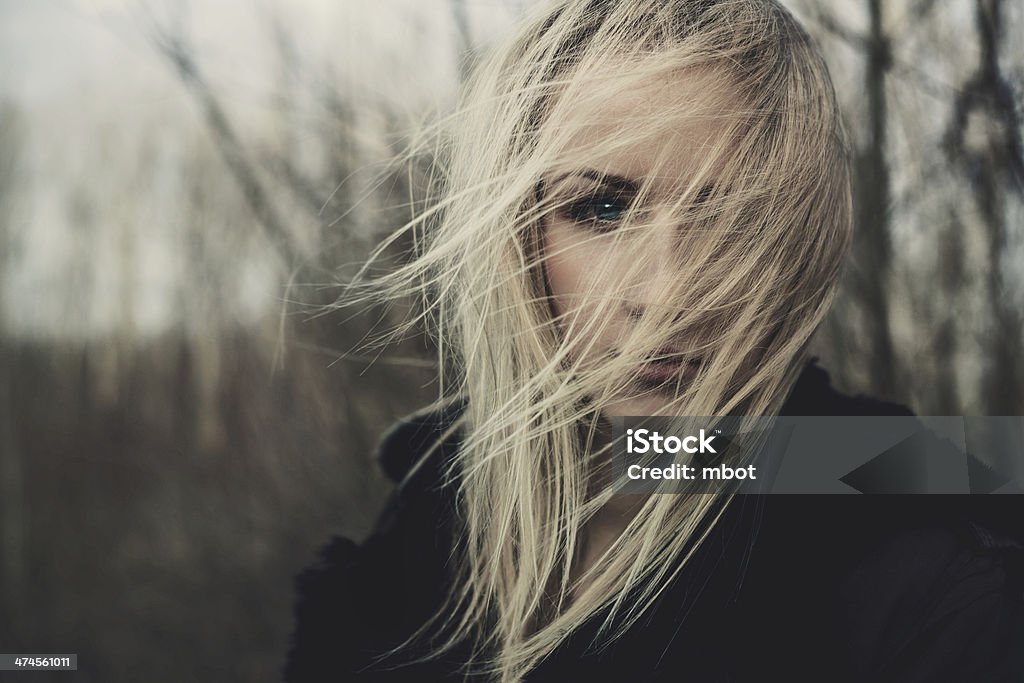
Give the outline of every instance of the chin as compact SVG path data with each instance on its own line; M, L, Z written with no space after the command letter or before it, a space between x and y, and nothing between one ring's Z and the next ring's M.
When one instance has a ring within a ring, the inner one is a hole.
M667 415L667 410L671 402L667 397L655 395L633 396L623 398L607 404L602 410L602 415L609 420L613 417Z

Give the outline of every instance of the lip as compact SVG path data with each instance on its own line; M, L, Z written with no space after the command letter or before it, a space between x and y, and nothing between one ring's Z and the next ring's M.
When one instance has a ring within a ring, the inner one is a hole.
M698 358L687 358L681 352L670 349L659 349L641 368L638 375L640 379L646 383L653 383L664 382L678 378L691 379L696 376L702 361Z

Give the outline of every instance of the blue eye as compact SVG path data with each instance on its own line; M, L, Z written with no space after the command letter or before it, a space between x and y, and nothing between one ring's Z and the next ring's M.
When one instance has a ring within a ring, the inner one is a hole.
M608 196L596 195L577 200L568 206L566 212L569 218L578 223L604 226L617 223L623 219L629 207L629 202L615 196Z

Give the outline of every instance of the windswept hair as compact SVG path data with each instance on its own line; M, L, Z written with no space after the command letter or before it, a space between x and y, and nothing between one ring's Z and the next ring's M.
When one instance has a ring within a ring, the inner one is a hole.
M460 570L448 604L421 636L435 655L468 640L476 656L466 670L500 681L518 681L576 628L597 615L602 622L597 646L614 641L649 608L721 514L728 495L649 495L618 540L580 577L575 572L586 522L615 492L599 474L604 454L592 441L600 407L629 389L638 367L658 349L683 338L702 360L695 380L679 386L664 415L776 415L805 361L810 338L828 310L852 231L847 147L830 79L820 53L796 20L774 0L564 0L548 5L476 69L455 112L435 142L440 196L402 230L415 236L414 256L384 276L360 279L347 290L347 302L416 295L423 305L411 325L426 321L439 344L443 401L458 396L469 400L461 421L462 447L450 470L450 485L457 486L462 534L456 552ZM619 229L599 237L636 254L633 270L585 293L599 314L583 318L555 316L545 276L544 222L581 198L558 183L556 171L586 167L605 174L599 157L669 135L681 120L710 120L723 132L700 149L700 163L683 177L672 177L663 153L635 192ZM607 98L660 80L700 84L668 112L639 107L601 135L600 149L580 149L577 141L591 123L577 115L597 98ZM643 278L653 258L678 258L678 276L667 284L662 306L651 307L598 363L590 352L632 281ZM644 235L667 224L679 230L679 250L668 255L643 248ZM672 192L668 211L650 212L645 207L668 176Z

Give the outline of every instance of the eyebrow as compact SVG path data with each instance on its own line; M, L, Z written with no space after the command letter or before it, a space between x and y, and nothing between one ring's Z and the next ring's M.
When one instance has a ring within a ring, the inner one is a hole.
M569 177L580 177L592 180L612 188L619 192L635 194L639 194L639 184L634 181L622 176L604 173L587 168L572 171L559 175L552 179L552 184L556 183Z
M578 177L588 179L608 187L621 194L631 196L637 196L640 192L640 186L637 182L620 175L604 173L588 168L584 168L566 172L554 177L549 184L555 184L568 178ZM714 191L716 186L715 182L708 182L700 187L695 198L697 203L703 204ZM550 185L542 179L535 189L535 195L539 202Z

